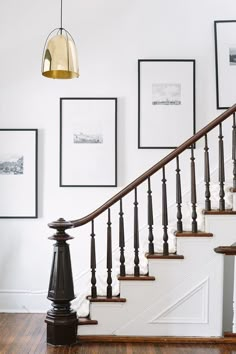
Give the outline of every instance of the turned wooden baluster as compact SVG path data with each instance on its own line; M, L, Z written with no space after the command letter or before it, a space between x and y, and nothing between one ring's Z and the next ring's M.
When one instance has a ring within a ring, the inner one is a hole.
M191 146L191 187L191 194L192 212L192 232L195 233L198 231L197 220L197 214L196 209L197 203L196 184L195 164L194 150L193 146Z
M95 241L94 224L94 220L92 220L91 225L91 266L90 264L91 270L91 296L92 298L96 298L97 296L96 277L96 254Z
M177 213L177 232L183 232L182 215L181 207L182 203L182 199L181 184L181 180L179 164L179 156L177 156L176 159L176 195Z
M233 113L233 124L232 129L233 127L232 134L232 151L233 169L233 188L236 189L236 124L235 113Z
M168 235L168 219L167 200L167 194L166 181L167 181L165 177L165 167L163 167L162 189L162 216L163 234L163 255L169 255Z
M154 225L153 216L153 212L152 195L151 185L150 176L148 179L148 215L148 219L149 237L148 236L149 244L149 254L154 254L154 245L153 240L154 242L153 229L153 223Z
M138 215L138 211L137 192L137 188L135 188L135 192L134 211L134 255L135 253L134 262L134 274L135 276L139 276L140 275L139 260L139 232Z
M107 235L107 275L107 298L111 298L112 296L112 235L111 224L110 207L108 210Z
M204 156L204 169L205 173L204 173L205 191L205 209L206 211L210 211L211 209L211 203L210 196L211 198L210 187L210 170L209 155L209 151L208 144L207 135L205 135L205 139Z
M220 188L219 195L219 210L221 211L225 210L225 198L224 200L225 195L224 186L225 178L224 159L224 145L222 131L222 125L220 122L219 127L219 184Z
M124 212L123 214L122 198L120 201L119 224L119 238L120 256L120 274L121 276L125 276L126 274L125 265L125 261L124 250L125 245L124 226L124 217L123 219Z

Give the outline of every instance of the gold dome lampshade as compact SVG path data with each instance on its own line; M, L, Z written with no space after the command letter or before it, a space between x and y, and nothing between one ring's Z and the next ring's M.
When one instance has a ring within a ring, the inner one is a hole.
M69 32L64 29L59 28L52 31L46 41L44 50L43 54L42 67L42 75L48 78L59 79L70 79L79 77L79 73L77 53L75 43ZM51 36L53 32L57 32L52 36Z
M59 79L67 79L78 78L79 76L78 62L76 45L72 37L68 31L62 27L62 0L59 2L61 3L60 28L54 29L48 36L44 48L42 60L42 75L48 78Z

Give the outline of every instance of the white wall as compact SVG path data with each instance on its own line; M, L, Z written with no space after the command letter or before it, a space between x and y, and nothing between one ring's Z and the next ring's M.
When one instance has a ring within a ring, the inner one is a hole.
M51 263L52 243L46 238L53 233L47 228L47 223L60 217L71 219L82 217L106 200L129 182L155 163L169 151L163 150L137 150L137 60L143 58L183 58L196 59L196 102L197 112L196 121L198 130L221 112L216 111L213 20L234 19L233 14L236 9L235 0L207 0L201 2L194 0L118 0L92 0L80 1L70 0L64 1L64 25L72 34L78 46L81 77L77 80L65 81L50 80L42 77L40 72L41 58L44 42L50 30L59 25L59 1L8 0L0 4L1 57L0 74L0 128L39 128L39 218L35 220L0 220L1 230L0 265L0 309L10 311L43 310L49 306L41 301L47 288ZM118 97L118 188L59 188L59 97L92 97L105 96ZM83 232L77 231L75 240L71 241L74 274L77 279L87 266L89 250L89 229L84 228ZM105 247L103 230L98 227L97 234L101 237L97 239L98 253L101 258L104 253ZM175 201L174 183L169 183L169 201ZM141 216L140 227L146 223L146 213ZM168 175L171 182L174 176ZM186 176L183 180L188 184ZM189 167L189 161L184 164Z

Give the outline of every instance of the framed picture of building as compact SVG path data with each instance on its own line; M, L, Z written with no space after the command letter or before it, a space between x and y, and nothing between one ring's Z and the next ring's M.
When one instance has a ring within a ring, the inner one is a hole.
M235 36L236 26L236 20L222 20L218 21L214 21L215 49L215 56L216 78L216 93L217 109L226 109L232 106L236 101L235 83L236 81L236 40Z
M143 149L174 149L195 133L195 60L185 59L140 59L138 62L138 148Z
M38 216L37 198L38 186L37 169L38 133L37 129L0 129L0 196L0 218L37 218Z
M117 98L60 98L60 187L112 187L117 186Z

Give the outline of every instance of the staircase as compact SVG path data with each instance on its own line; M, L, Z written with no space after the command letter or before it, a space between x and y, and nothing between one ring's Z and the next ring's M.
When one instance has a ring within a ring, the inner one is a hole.
M232 160L233 164L231 193L235 195L236 187L236 105L234 105L206 126L96 210L87 216L77 220L69 221L61 219L48 225L57 232L49 239L55 240L53 260L48 295L48 299L52 301L52 309L48 311L46 319L47 327L47 342L54 345L75 344L78 330L78 338L90 338L96 336L188 337L223 337L223 329L224 255L236 255L236 249L230 246L235 242L236 218L236 199L234 195L232 208L227 209L225 199L225 170L223 124L225 120L232 119ZM73 238L66 233L68 229L81 227L91 222L91 258L90 262L91 274L91 293L88 297L90 304L89 316L78 319L76 311L72 310L70 302L75 298L68 240ZM106 267L107 271L106 294L98 297L97 284L96 241L95 221L102 213L107 213L107 238ZM143 275L140 269L140 241L138 187L147 182L148 239L145 256L148 264L148 273ZM176 246L173 252L170 252L169 237L169 225L167 195L168 182L166 176L166 170L172 160L176 162L176 229L175 236ZM184 151L189 151L190 156L191 200L191 230L185 231L183 223L183 203L180 160ZM161 172L163 249L155 251L152 178L159 170ZM198 230L197 191L195 149L200 140L203 144L204 168L204 229ZM218 129L218 141L213 148L218 149L219 162L218 173L218 207L213 210L211 196L211 173L208 140L209 133ZM119 209L118 215L120 260L119 293L114 295L113 284L114 271L113 267L112 229L111 208L118 203ZM126 253L126 236L124 222L125 218L133 223L133 247L134 253L133 274L127 274ZM124 212L124 197L129 194L134 194L133 215L126 216Z

